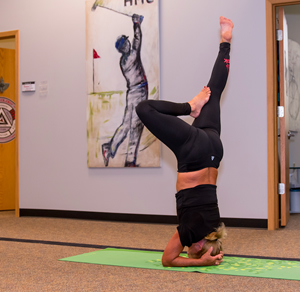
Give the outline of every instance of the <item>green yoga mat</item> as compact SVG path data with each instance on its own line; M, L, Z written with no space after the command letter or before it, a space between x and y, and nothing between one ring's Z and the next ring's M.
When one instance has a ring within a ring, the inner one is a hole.
M236 257L228 257L224 256L222 264L218 266L198 267L163 267L161 263L162 252L148 251L132 250L110 248L61 259L61 261L65 261L85 263L105 265L128 267L151 269L176 271L187 272L197 272L213 274L217 274L239 276L244 276L279 279L296 280L300 280L300 262L298 261L275 260L267 259L248 258Z

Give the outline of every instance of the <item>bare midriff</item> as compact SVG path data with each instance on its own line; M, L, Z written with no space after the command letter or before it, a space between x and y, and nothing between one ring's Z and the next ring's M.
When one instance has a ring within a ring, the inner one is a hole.
M201 185L207 184L216 185L217 178L218 174L218 170L217 169L212 167L208 167L197 171L190 172L186 172L178 173L176 186L177 192L184 189L196 187L196 186Z

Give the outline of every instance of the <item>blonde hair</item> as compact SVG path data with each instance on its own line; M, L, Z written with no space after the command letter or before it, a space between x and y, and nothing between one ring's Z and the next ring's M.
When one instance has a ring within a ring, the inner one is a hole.
M208 251L210 247L213 247L213 249L211 253L212 256L214 256L220 253L221 250L222 252L222 238L223 240L226 236L227 235L226 230L224 223L221 223L219 227L213 232L208 235L204 238L206 241L203 245L201 250L194 255L198 258L199 258Z

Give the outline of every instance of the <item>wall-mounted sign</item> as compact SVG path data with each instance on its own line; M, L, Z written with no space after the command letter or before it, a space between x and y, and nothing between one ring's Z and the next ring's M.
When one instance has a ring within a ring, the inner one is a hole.
M3 97L0 96L0 143L5 143L10 141L14 139L15 137L15 103L11 100L7 98Z
M34 81L30 81L28 82L22 82L22 92L28 92L28 91L30 92L35 91L35 83Z

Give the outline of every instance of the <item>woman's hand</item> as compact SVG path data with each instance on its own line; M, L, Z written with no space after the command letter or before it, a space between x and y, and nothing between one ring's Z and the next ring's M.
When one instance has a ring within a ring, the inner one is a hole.
M218 265L223 262L223 252L219 252L221 253L215 256L211 256L211 252L213 251L213 247L210 247L208 251L203 255L202 256L202 257L198 259L201 264L201 266L205 266Z

